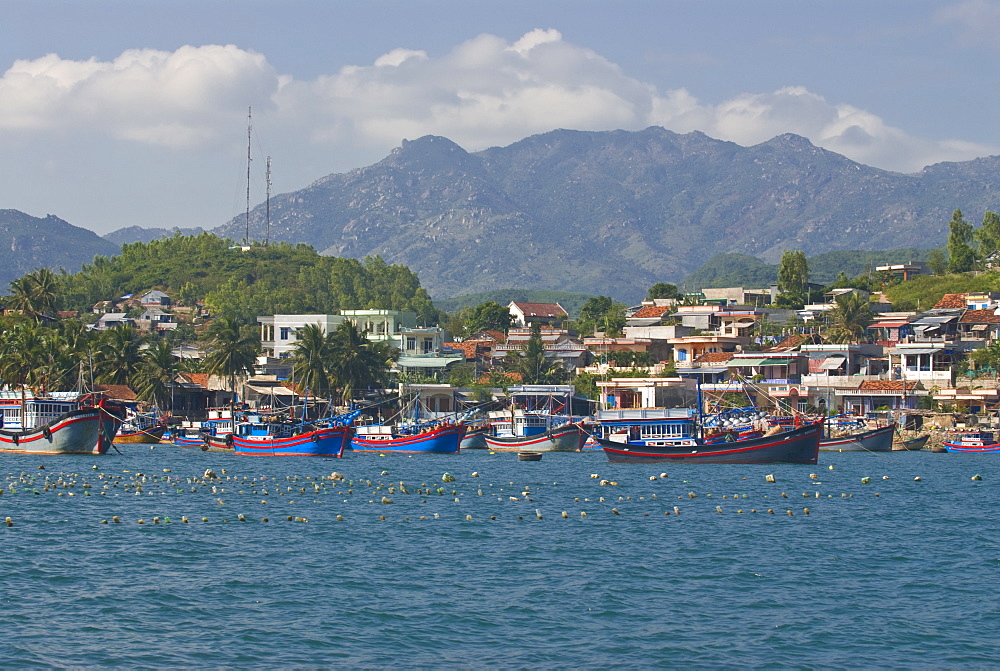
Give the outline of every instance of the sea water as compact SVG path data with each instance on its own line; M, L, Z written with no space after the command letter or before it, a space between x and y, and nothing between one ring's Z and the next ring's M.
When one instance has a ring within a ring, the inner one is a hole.
M1 456L0 519L2 578L0 661L5 667L420 668L643 668L798 667L956 668L1000 666L1000 544L996 527L1000 497L1000 456L916 453L821 453L818 466L609 464L602 453L546 454L540 462L519 462L514 454L467 451L457 455L348 455L344 458L246 457L160 446L127 445L105 457ZM334 486L326 477L336 470L346 478ZM219 479L202 481L207 468Z

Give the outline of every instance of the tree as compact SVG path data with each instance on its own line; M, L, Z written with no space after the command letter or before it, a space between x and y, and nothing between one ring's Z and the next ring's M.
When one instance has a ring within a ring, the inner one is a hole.
M782 307L791 307L802 306L808 299L808 263L804 252L787 250L783 252L778 271L778 288L781 295L778 298L778 305Z
M480 304L471 309L466 319L466 329L469 334L474 334L486 330L497 330L506 333L515 321L508 307L491 301Z
M316 324L308 324L299 331L292 354L293 368L293 376L298 384L316 396L325 397L330 392L333 381L332 369L333 365L334 333L324 333L322 328Z
M30 316L37 318L43 314L53 314L58 295L59 282L57 276L47 268L41 268L10 282L11 294L9 305L12 309L20 310Z
M974 237L978 244L977 253L979 259L984 260L989 256L1000 249L1000 215L991 211L985 211L981 227L974 232Z
M948 270L948 260L944 251L941 248L931 249L928 255L927 266L933 275L940 276L947 274Z
M949 236L947 245L948 253L948 273L961 273L973 270L975 265L975 254L971 246L973 238L973 226L965 220L960 209L956 209L949 225Z
M545 350L538 323L531 326L531 334L526 344L520 352L508 352L507 372L521 373L523 384L546 384L562 382L565 377L565 370L559 361L549 361L545 354Z
M105 331L100 337L95 354L95 378L97 382L104 384L128 385L135 379L142 362L141 348L146 339L131 325L119 324Z
M838 296L836 300L836 306L830 313L831 326L826 333L828 341L838 343L856 343L865 339L867 326L874 322L868 299L857 292Z
M666 299L678 299L681 297L677 288L674 284L662 283L659 282L654 284L648 289L647 296L647 300Z
M581 307L580 316L577 322L577 330L582 334L589 334L600 330L611 336L620 335L625 325L625 314L626 306L622 303L616 302L606 296L597 296L588 299Z
M383 342L370 341L358 330L352 322L346 321L339 325L333 333L332 344L332 376L341 391L342 401L346 403L352 399L355 391L362 389L383 389L388 383L389 368L394 358L398 356L398 350Z
M229 314L214 319L208 330L211 350L204 360L205 371L209 374L228 379L232 391L236 392L236 378L252 372L260 349L259 330L253 326L245 325L236 317Z
M169 407L172 387L177 369L177 360L173 353L171 345L166 339L158 339L145 349L142 353L140 366L134 379L133 387L139 399L153 404L162 411Z

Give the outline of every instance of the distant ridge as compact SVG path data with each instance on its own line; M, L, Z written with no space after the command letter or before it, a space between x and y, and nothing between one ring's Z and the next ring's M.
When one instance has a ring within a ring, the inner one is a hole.
M11 281L41 267L70 272L77 272L84 263L92 262L96 255L108 256L117 252L119 247L103 239L92 231L74 226L51 214L43 218L34 217L17 210L0 210L0 292L6 292Z
M162 237L171 237L176 234L185 235L197 235L203 232L201 227L185 228L174 227L170 229L160 228L144 228L136 226L122 228L102 236L106 240L120 247L122 245L137 242L147 243Z
M785 134L749 148L698 133L681 134L653 126L641 131L591 132L556 130L471 154L447 138L432 135L404 142L380 162L342 174L331 174L298 191L270 197L270 239L308 244L325 254L361 258L373 254L414 269L431 295L440 299L514 287L527 287L611 296L635 304L655 281L678 284L719 253L756 257L764 265L777 263L783 250L801 249L811 258L827 252L938 247L944 244L952 211L960 207L969 221L978 225L985 211L1000 209L1000 156L931 166L913 175L874 169L815 146L800 136ZM212 230L235 241L244 238L246 221L242 215ZM251 237L260 240L265 236L264 204L250 212ZM107 236L117 243L152 236L130 228Z

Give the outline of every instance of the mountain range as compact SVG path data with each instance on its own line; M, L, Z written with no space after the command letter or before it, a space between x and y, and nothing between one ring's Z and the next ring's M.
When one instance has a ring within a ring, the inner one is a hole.
M345 173L327 175L301 190L272 197L268 223L263 202L250 212L250 237L309 244L324 254L355 257L380 254L387 262L405 264L415 271L432 296L439 299L517 287L607 295L631 302L640 299L654 282L679 283L710 259L721 254L749 255L773 265L786 249L802 250L809 256L841 250L927 249L944 245L953 209L962 209L969 221L977 225L985 211L1000 208L1000 156L930 166L916 174L901 174L864 166L788 133L749 148L698 133L679 134L655 126L640 131L591 132L559 130L532 136L511 145L470 153L445 137L427 136L403 143L380 162ZM104 236L116 244L174 233L131 227ZM239 242L246 236L246 219L241 215L211 231ZM81 247L78 263L89 261L94 253ZM34 262L54 265L45 253ZM51 241L62 228L55 227L46 233ZM0 226L0 245L7 246L7 237Z
M0 211L0 293L13 280L40 267L47 267L57 271L77 272L84 263L89 263L98 255L109 256L119 252L120 246L103 239L92 231L74 226L51 214L43 218L33 217L17 210L4 209Z

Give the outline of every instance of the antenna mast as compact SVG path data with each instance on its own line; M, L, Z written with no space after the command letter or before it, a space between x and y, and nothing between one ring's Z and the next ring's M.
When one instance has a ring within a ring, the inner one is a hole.
M246 204L246 232L244 240L244 245L249 245L249 226L250 204L250 171L252 158L251 151L252 117L252 108L248 106L248 120L247 131L248 139L247 162L247 181Z
M266 159L266 225L265 246L267 246L269 242L269 232L270 222L269 205L271 190L271 158L269 155Z

